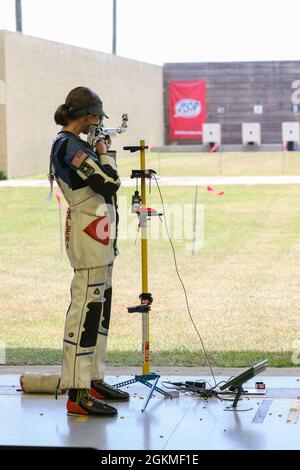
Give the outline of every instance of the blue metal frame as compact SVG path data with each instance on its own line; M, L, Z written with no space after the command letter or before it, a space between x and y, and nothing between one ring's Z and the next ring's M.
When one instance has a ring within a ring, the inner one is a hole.
M115 388L120 388L124 386L139 382L151 389L145 401L144 407L143 407L141 411L143 412L145 411L154 391L156 391L161 394L165 396L167 398L172 398L171 394L160 388L156 386L161 375L159 375L155 373L150 373L152 374L142 375L135 375L134 378L129 380L118 383L113 385ZM148 381L153 380L155 380L153 384Z

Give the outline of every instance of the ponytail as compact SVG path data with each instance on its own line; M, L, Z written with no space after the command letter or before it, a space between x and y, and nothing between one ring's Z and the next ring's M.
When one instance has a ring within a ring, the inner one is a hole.
M65 126L72 120L70 115L69 108L65 105L67 104L63 104L59 106L55 112L54 117L55 123L59 125Z

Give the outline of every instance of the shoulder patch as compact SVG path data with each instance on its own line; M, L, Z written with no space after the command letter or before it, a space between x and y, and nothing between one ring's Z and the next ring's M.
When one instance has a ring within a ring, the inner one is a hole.
M79 168L88 157L88 154L86 153L81 150L79 150L72 158L70 163L77 168Z
M83 162L79 168L79 169L87 178L95 172L95 170L92 166L85 162Z

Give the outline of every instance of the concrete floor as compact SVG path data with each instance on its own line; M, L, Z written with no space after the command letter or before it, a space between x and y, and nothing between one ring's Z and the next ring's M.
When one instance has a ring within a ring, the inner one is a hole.
M288 369L295 375L281 376L271 376L266 374L259 376L247 383L247 387L253 388L256 380L263 380L267 386L265 395L244 397L238 406L239 410L253 408L249 411L225 411L228 402L211 399L205 401L197 397L181 393L179 398L166 399L157 394L151 399L145 413L141 411L149 389L140 384L133 384L123 388L132 394L130 402L117 404L118 416L114 418L99 418L67 416L65 410L66 396L59 396L57 401L51 396L44 395L24 394L19 389L19 375L9 373L8 367L0 369L0 418L2 425L0 429L0 445L78 447L91 447L104 450L131 449L156 450L247 449L300 449L300 379L299 369ZM105 378L108 382L115 383L132 378L129 374L116 377L116 373ZM162 386L162 380L186 381L189 376L169 376L162 376L158 386ZM216 380L222 380L233 374L226 369L226 377L219 375ZM197 379L203 378L212 382L211 377L198 375ZM47 373L54 373L53 369L47 367ZM190 379L195 380L195 375L190 374Z

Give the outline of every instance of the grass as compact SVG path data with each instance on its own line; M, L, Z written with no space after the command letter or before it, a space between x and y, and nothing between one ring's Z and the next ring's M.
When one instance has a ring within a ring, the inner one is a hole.
M167 154L151 153L147 157L147 166L154 169L162 176L212 176L221 175L225 176L277 175L285 174L290 175L297 175L300 171L300 152L268 152L242 153L238 152L232 153L217 153L212 154L204 153L184 153ZM122 156L118 159L118 164L123 175L130 175L133 157Z
M162 176L212 176L221 175L225 176L256 175L298 175L300 172L300 152L255 152L215 153L211 155L207 153L159 153L149 152L147 155L147 167L155 170ZM138 168L139 162L139 157L137 153L129 155L127 151L122 154L119 151L118 160L118 166L123 177L129 177L131 173L131 168ZM45 173L32 176L28 176L24 179L43 179L47 178L46 171Z
M193 255L185 249L187 240L174 240L179 269L186 287L193 317L201 333L213 364L217 366L247 366L267 357L273 366L292 366L292 344L300 338L299 294L300 288L299 263L300 249L299 187L295 185L280 186L227 186L223 197L214 197L201 188L199 198L204 207L204 247ZM1 340L6 346L7 364L53 364L61 361L61 346L64 318L69 302L69 285L73 274L66 257L60 251L58 209L55 201L46 204L47 188L0 188L1 236L0 304ZM205 365L198 338L189 319L181 286L176 276L171 249L167 240L149 240L149 287L154 297L151 319L151 337L152 361L157 365ZM119 244L121 255L116 259L114 276L113 316L109 341L108 362L112 364L140 365L141 321L139 314L127 314L126 306L137 304L140 291L140 248L131 240L120 239ZM177 168L173 167L173 156L164 157L161 166L165 165L165 174L201 174L200 170L189 173L191 165L198 165L197 155L176 160ZM165 203L192 203L194 199L194 187L162 187ZM268 155L254 174L271 174ZM159 209L159 198L154 187L148 204ZM130 188L121 188L119 198L130 201L131 192ZM128 176L131 160L121 162L123 176ZM299 162L293 154L294 165L290 169L290 174L296 174ZM133 220L121 207L121 220ZM245 159L235 171L243 175ZM154 167L154 154L147 166ZM251 174L249 161L244 170ZM161 225L155 217L150 224ZM173 218L171 230L179 222ZM273 165L277 162L275 154Z
M227 352L219 351L209 351L210 362L213 367L245 367L250 366L258 362L267 357L271 367L284 367L290 364L290 353L286 352L254 351L231 351ZM28 348L16 347L7 349L6 354L7 364L28 365L53 365L60 364L62 356L61 349L41 348ZM153 351L151 357L153 363L157 366L170 366L199 367L207 365L203 352L192 351L188 354L182 349L174 349L169 351ZM108 351L107 358L107 363L117 366L133 366L140 365L141 359L139 351L129 350L118 351Z

